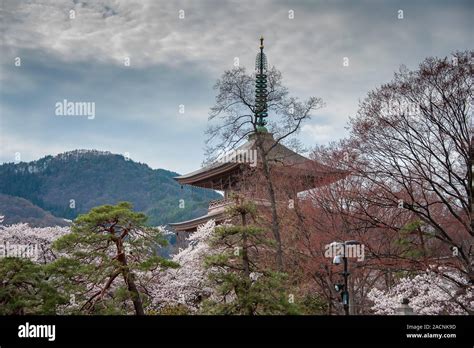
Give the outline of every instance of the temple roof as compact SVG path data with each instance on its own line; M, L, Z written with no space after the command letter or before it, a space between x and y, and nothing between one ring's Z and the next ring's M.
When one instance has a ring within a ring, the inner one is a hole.
M256 134L251 134L246 142L234 150L228 152L218 160L197 170L175 178L179 183L192 185L207 188L217 188L212 184L220 179L225 180L228 176L237 171L243 165L248 165L253 166L261 161L258 155L256 140ZM319 180L330 175L341 177L339 176L345 173L344 171L324 165L303 156L299 154L279 143L275 144L275 141L271 133L262 133L264 149L269 149L274 146L268 153L267 158L270 164L277 167L277 170L291 171L292 175L308 177ZM312 187L320 186L316 184Z
M272 134L268 132L266 127L268 115L267 66L267 59L264 52L263 37L260 38L260 51L256 56L255 103L255 128L257 133L251 134L245 143L219 157L216 161L197 170L174 178L182 185L189 185L218 190L243 191L251 195L256 203L259 199L265 205L265 200L261 200L259 193L248 189L239 174L244 173L245 167L256 167L262 163L257 140L262 140L267 162L271 168L271 175L275 173L277 179L283 178L285 180L276 182L284 190L292 194L304 191L320 186L329 184L346 176L349 172L327 166L307 158L281 144L276 142ZM191 220L169 224L178 232L184 231L188 232L195 231L198 226L213 218L216 222L224 220L225 214L225 204L217 205L210 204L206 215ZM250 175L256 174L251 171ZM252 182L249 186L254 186Z
M189 220L175 223L168 223L174 230L178 232L183 231L193 231L199 226L203 224L212 219L216 221L220 221L224 219L225 215L225 210L218 210L220 211L211 212L207 213L207 214L194 219Z

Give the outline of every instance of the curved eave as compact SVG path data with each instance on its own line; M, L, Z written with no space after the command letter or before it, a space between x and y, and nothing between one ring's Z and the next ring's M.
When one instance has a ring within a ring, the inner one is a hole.
M208 221L212 219L216 220L214 221L219 221L223 220L224 216L225 215L223 211L218 211L220 212L212 213L193 219L176 223L169 223L169 226L173 228L176 232L189 231L195 230L199 226L206 223Z
M175 177L174 176L174 180L178 181L181 185L192 185L207 188L212 188L210 183L220 177L225 177L226 174L233 171L240 166L240 163L223 163L222 165L216 166L213 168L204 168L196 172L181 176Z

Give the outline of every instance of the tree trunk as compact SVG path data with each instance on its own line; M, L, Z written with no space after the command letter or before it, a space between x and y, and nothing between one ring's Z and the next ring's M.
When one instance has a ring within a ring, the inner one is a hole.
M248 255L247 234L245 231L245 228L247 224L246 221L246 214L244 211L242 214L241 212L242 226L244 227L244 231L242 235L242 258L244 273L245 278L247 279L248 285L246 289L245 288L246 293L245 297L248 297L248 293L250 292L250 263ZM250 303L247 303L246 310L245 308L246 314L247 315L253 315L253 309Z
M277 244L277 252L276 257L277 267L280 272L283 272L283 255L279 223L278 218L275 193L272 180L270 175L270 171L268 163L263 145L263 140L259 134L257 137L257 144L262 160L263 171L266 183L268 196L270 201L271 206L272 222L272 232L275 240Z
M242 235L242 259L244 271L244 274L247 279L250 279L250 264L248 255L247 234L244 228L244 231ZM245 229L246 223L246 213L242 213L241 215L242 221L242 225Z
M473 209L474 201L474 179L473 175L474 161L474 136L472 136L470 140L469 153L469 161L467 173L468 181L468 193L469 191L468 199L470 219L470 234L473 235L474 231L474 207ZM474 283L474 272L469 258L467 263L468 267L467 269L469 278L471 283Z
M136 315L145 315L144 311L142 301L138 290L135 283L133 274L130 270L128 266L125 254L125 251L122 244L118 242L117 247L119 253L117 259L121 263L122 267L122 273L124 280L127 285L128 290L132 293L132 300L134 307Z

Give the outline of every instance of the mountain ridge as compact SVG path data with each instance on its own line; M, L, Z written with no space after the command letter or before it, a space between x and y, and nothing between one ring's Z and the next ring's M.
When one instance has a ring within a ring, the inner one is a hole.
M206 213L209 200L221 197L216 191L187 186L183 187L173 179L178 173L164 169L153 169L144 163L136 162L121 155L105 151L80 149L66 152L54 156L48 155L32 162L6 163L0 164L0 193L25 199L55 216L60 218L73 219L79 214L87 212L92 207L105 204L115 204L121 201L130 201L134 206L135 210L143 212L149 216L149 224L160 225L190 219Z
M67 226L70 224L68 221L54 216L50 213L33 204L29 201L23 198L2 194L0 194L0 214L3 218L1 223L5 225L10 225L18 223L27 223L33 227Z

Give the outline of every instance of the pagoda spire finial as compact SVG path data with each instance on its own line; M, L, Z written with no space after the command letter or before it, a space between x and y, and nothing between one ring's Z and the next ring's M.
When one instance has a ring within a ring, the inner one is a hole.
M260 42L260 51L257 55L256 60L256 65L255 67L257 72L256 76L255 103L255 115L256 127L257 131L264 133L268 131L265 127L266 123L265 119L268 115L267 110L267 76L265 73L267 69L267 60L266 56L263 51L264 46L263 43L264 39L261 35Z

